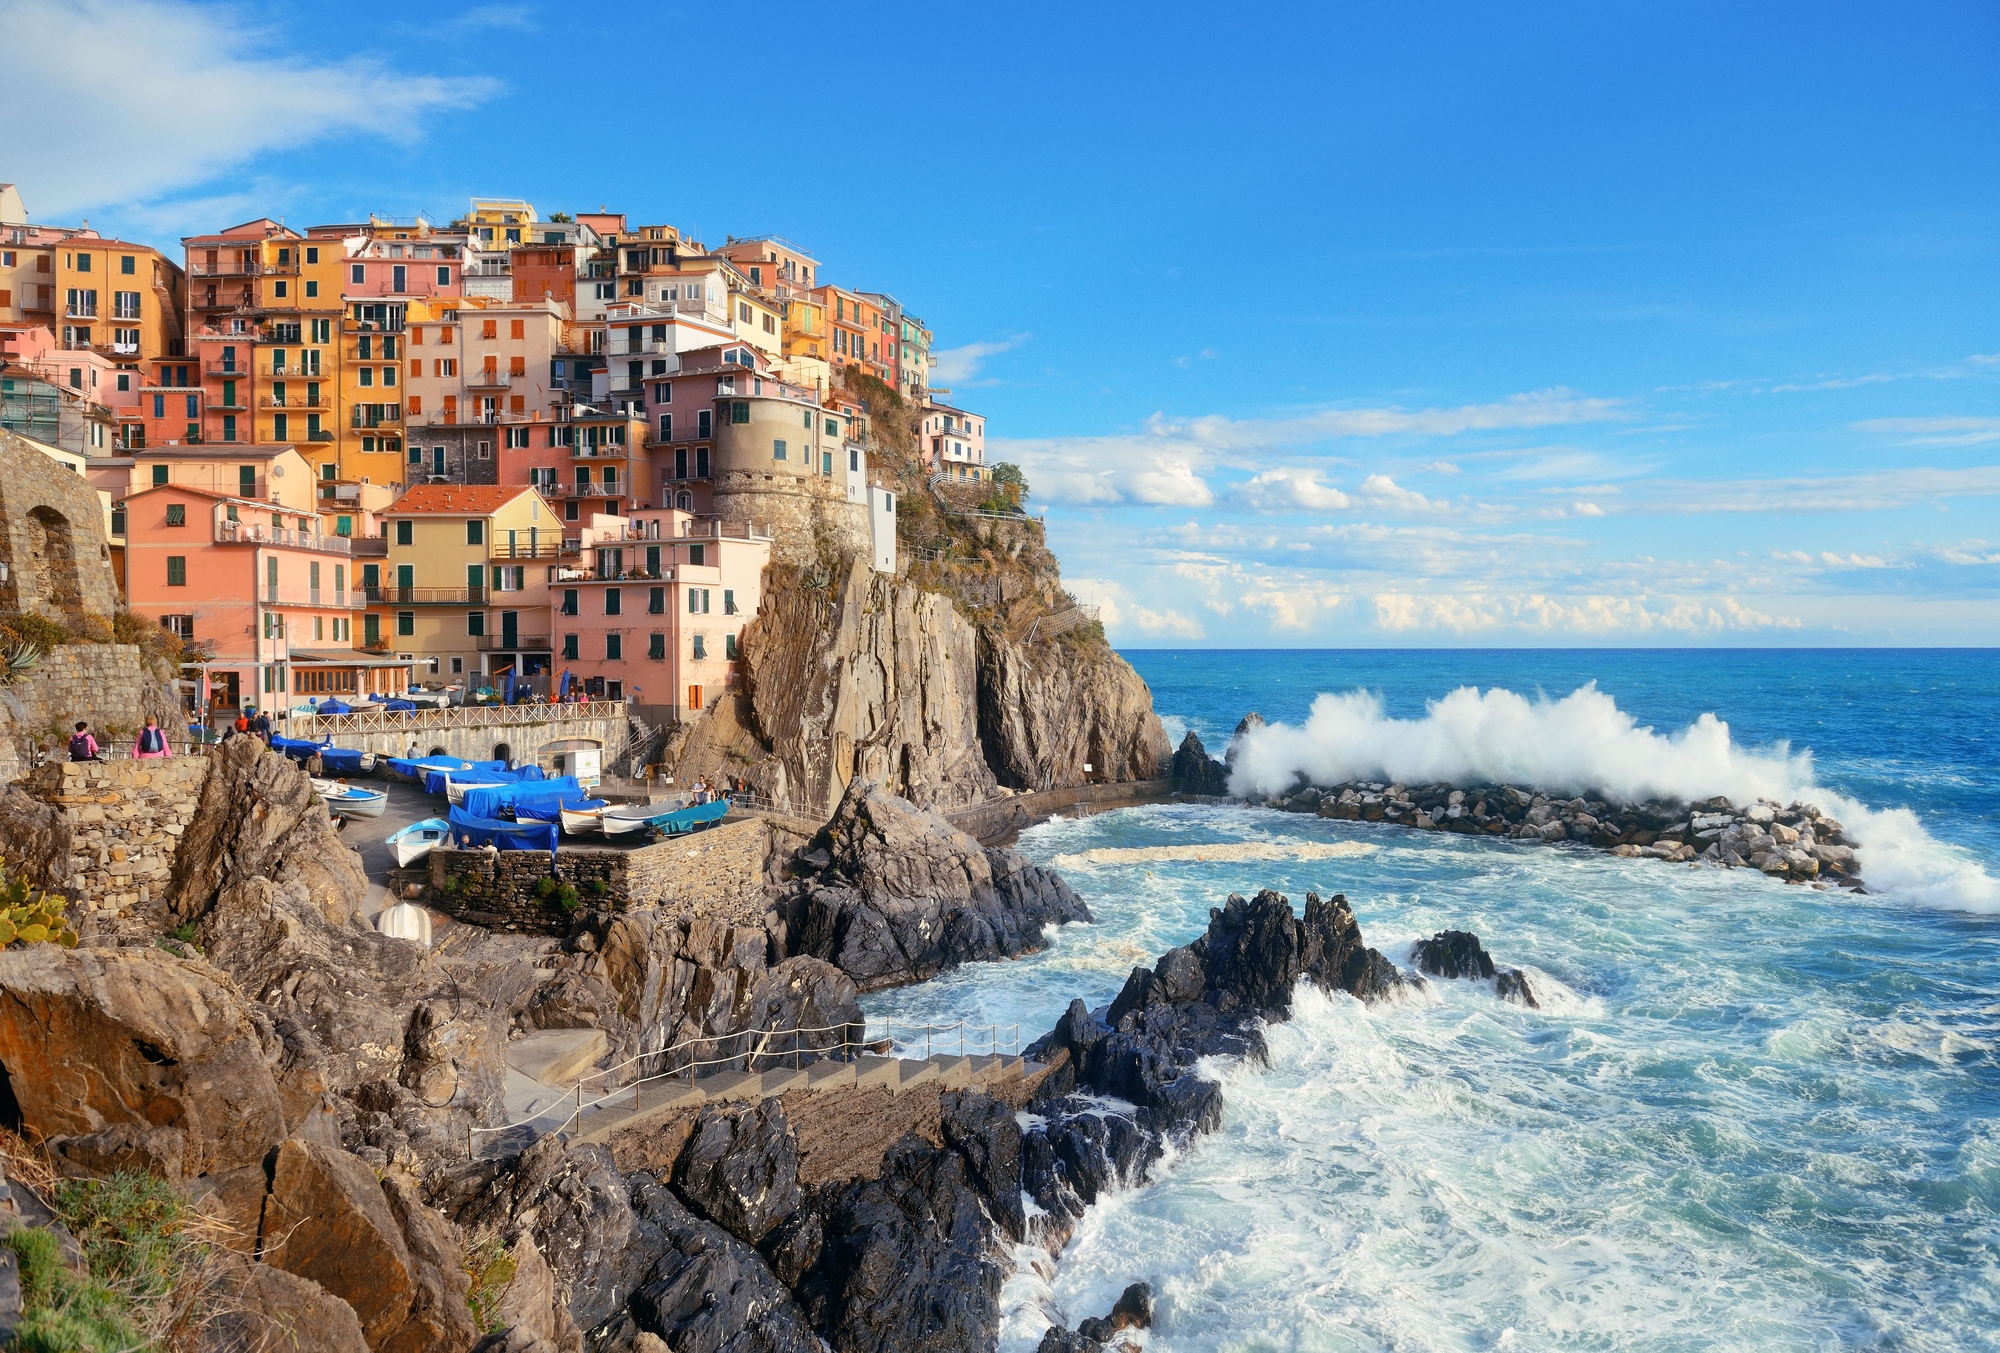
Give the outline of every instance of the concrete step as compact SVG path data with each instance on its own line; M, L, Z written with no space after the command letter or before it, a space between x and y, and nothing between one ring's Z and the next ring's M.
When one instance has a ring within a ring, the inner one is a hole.
M968 1089L972 1084L972 1057L940 1054L927 1059L924 1064L934 1068L936 1076L950 1089Z
M900 1087L902 1078L901 1063L898 1059L873 1056L861 1056L853 1063L856 1075L855 1084L864 1087L870 1086L897 1091Z
M851 1088L857 1083L855 1063L849 1062L840 1062L828 1060L811 1064L804 1070L807 1079L806 1088L811 1091Z
M901 1060L896 1063L900 1077L899 1083L890 1087L899 1093L940 1078L938 1065L934 1062L924 1061Z
M808 1088L809 1080L806 1070L786 1068L764 1071L761 1076L760 1096L766 1098L780 1096L793 1091Z
M701 1084L669 1079L638 1086L637 1106L629 1090L618 1100L588 1111L571 1127L571 1141L581 1143L603 1143L612 1133L630 1128L640 1128L708 1101Z
M546 1115L556 1119L567 1114L560 1106L574 1103L573 1093L566 1092L561 1088L544 1084L509 1066L506 1070L504 1085L504 1102L507 1121L511 1124L518 1124Z
M507 1043L504 1058L507 1065L533 1080L550 1085L572 1085L608 1054L608 1041L601 1029L566 1029L534 1032ZM586 1087L587 1097L592 1087Z

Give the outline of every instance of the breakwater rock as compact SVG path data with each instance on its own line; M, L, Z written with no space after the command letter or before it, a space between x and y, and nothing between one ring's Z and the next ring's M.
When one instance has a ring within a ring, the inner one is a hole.
M1302 773L1284 793L1240 796L1240 801L1325 817L1549 844L1569 842L1622 856L1751 868L1787 882L1861 887L1859 860L1843 825L1814 804L1803 801L1736 803L1722 796L1696 800L1660 799L1630 803L1596 791L1573 794L1513 785L1410 784L1357 780L1315 785ZM1173 761L1176 791L1205 794L1207 786L1229 778L1241 740L1266 722L1253 711L1238 724L1223 762L1209 758L1192 732Z

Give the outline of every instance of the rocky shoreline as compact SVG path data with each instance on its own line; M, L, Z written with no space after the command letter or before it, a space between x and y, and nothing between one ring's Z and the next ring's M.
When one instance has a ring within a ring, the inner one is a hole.
M1863 890L1857 853L1842 824L1810 802L1734 804L1724 796L1690 801L1620 802L1593 791L1567 797L1519 785L1398 784L1380 781L1351 781L1315 786L1303 775L1282 795L1234 796L1229 793L1229 764L1211 759L1196 733L1189 732L1173 757L1175 787L1183 793L1224 797L1281 811L1542 844L1571 843L1623 857L1752 869L1785 882ZM1239 725L1231 744L1264 721L1252 713Z

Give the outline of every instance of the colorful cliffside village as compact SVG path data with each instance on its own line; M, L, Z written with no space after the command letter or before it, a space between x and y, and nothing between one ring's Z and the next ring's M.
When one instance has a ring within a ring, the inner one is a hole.
M0 427L41 446L97 489L125 608L172 631L200 657L200 702L211 717L434 687L460 700L592 697L692 714L734 681L739 633L758 612L766 563L808 563L829 539L895 571L895 492L869 467L867 413L853 387L871 377L920 410L919 452L931 476L988 480L984 419L932 390L931 331L893 296L831 284L809 252L778 236L731 237L714 248L667 224L631 224L623 213L541 214L526 200L476 199L451 223L379 218L298 228L265 217L183 239L180 258L78 227L30 224L18 191L0 183Z

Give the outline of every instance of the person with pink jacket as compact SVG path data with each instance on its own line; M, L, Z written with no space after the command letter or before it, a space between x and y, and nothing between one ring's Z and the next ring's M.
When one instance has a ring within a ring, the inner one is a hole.
M133 754L134 759L159 759L171 757L172 753L165 733L159 726L156 718L149 716L137 737Z

